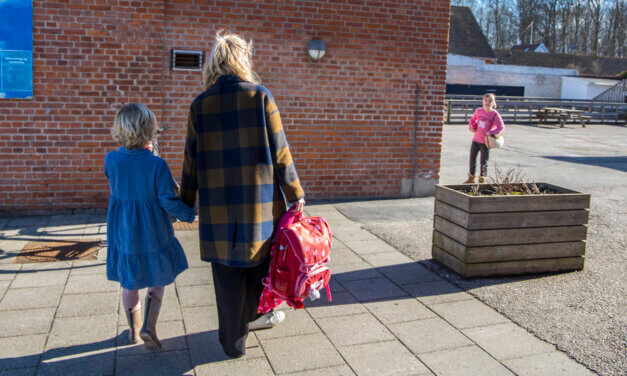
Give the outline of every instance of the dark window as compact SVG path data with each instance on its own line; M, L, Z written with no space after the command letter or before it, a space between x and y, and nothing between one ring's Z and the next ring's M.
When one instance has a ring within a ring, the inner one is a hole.
M492 93L498 96L524 96L524 87L514 86L481 85L450 84L446 84L446 94L455 95L482 95L488 93Z

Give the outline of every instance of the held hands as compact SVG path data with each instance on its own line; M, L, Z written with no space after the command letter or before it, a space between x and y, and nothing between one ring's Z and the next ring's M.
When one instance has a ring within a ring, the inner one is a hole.
M303 209L305 204L305 200L301 198L302 199L300 199L294 203L290 209L291 210L297 213L303 212L302 211Z

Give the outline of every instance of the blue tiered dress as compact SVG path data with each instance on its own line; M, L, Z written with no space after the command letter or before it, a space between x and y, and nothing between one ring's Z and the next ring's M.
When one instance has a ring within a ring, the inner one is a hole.
M123 288L134 290L154 286L164 286L173 282L176 276L188 267L184 251L175 236L169 216L173 216L185 222L194 222L194 210L183 203L174 192L172 176L166 162L146 149L127 149L122 147L115 151L109 152L105 158L105 173L108 177L111 191L107 219L107 279L120 282Z

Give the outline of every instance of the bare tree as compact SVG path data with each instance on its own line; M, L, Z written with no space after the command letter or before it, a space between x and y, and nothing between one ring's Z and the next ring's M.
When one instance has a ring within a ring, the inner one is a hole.
M601 9L602 9L603 0L588 0L588 8L590 19L591 28L589 36L591 41L590 52L594 55L599 55L599 42L601 25L602 15Z
M452 0L452 5L469 6L493 48L506 49L517 43L542 42L552 52L624 57L625 52L627 18L625 0ZM526 29L533 21L533 27L530 31Z

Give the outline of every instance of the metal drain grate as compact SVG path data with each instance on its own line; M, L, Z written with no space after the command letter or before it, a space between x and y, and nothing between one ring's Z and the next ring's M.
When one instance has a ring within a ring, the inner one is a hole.
M99 249L102 241L98 239L71 240L48 242L30 242L25 245L13 263L29 263L50 262L74 260L96 260Z
M186 50L179 50L175 49L171 51L171 67L173 70L177 70L198 71L202 69L204 55L204 51Z
M173 223L173 227L175 231L177 231L198 230L199 226L198 221L194 221L193 223L179 222L177 222Z

